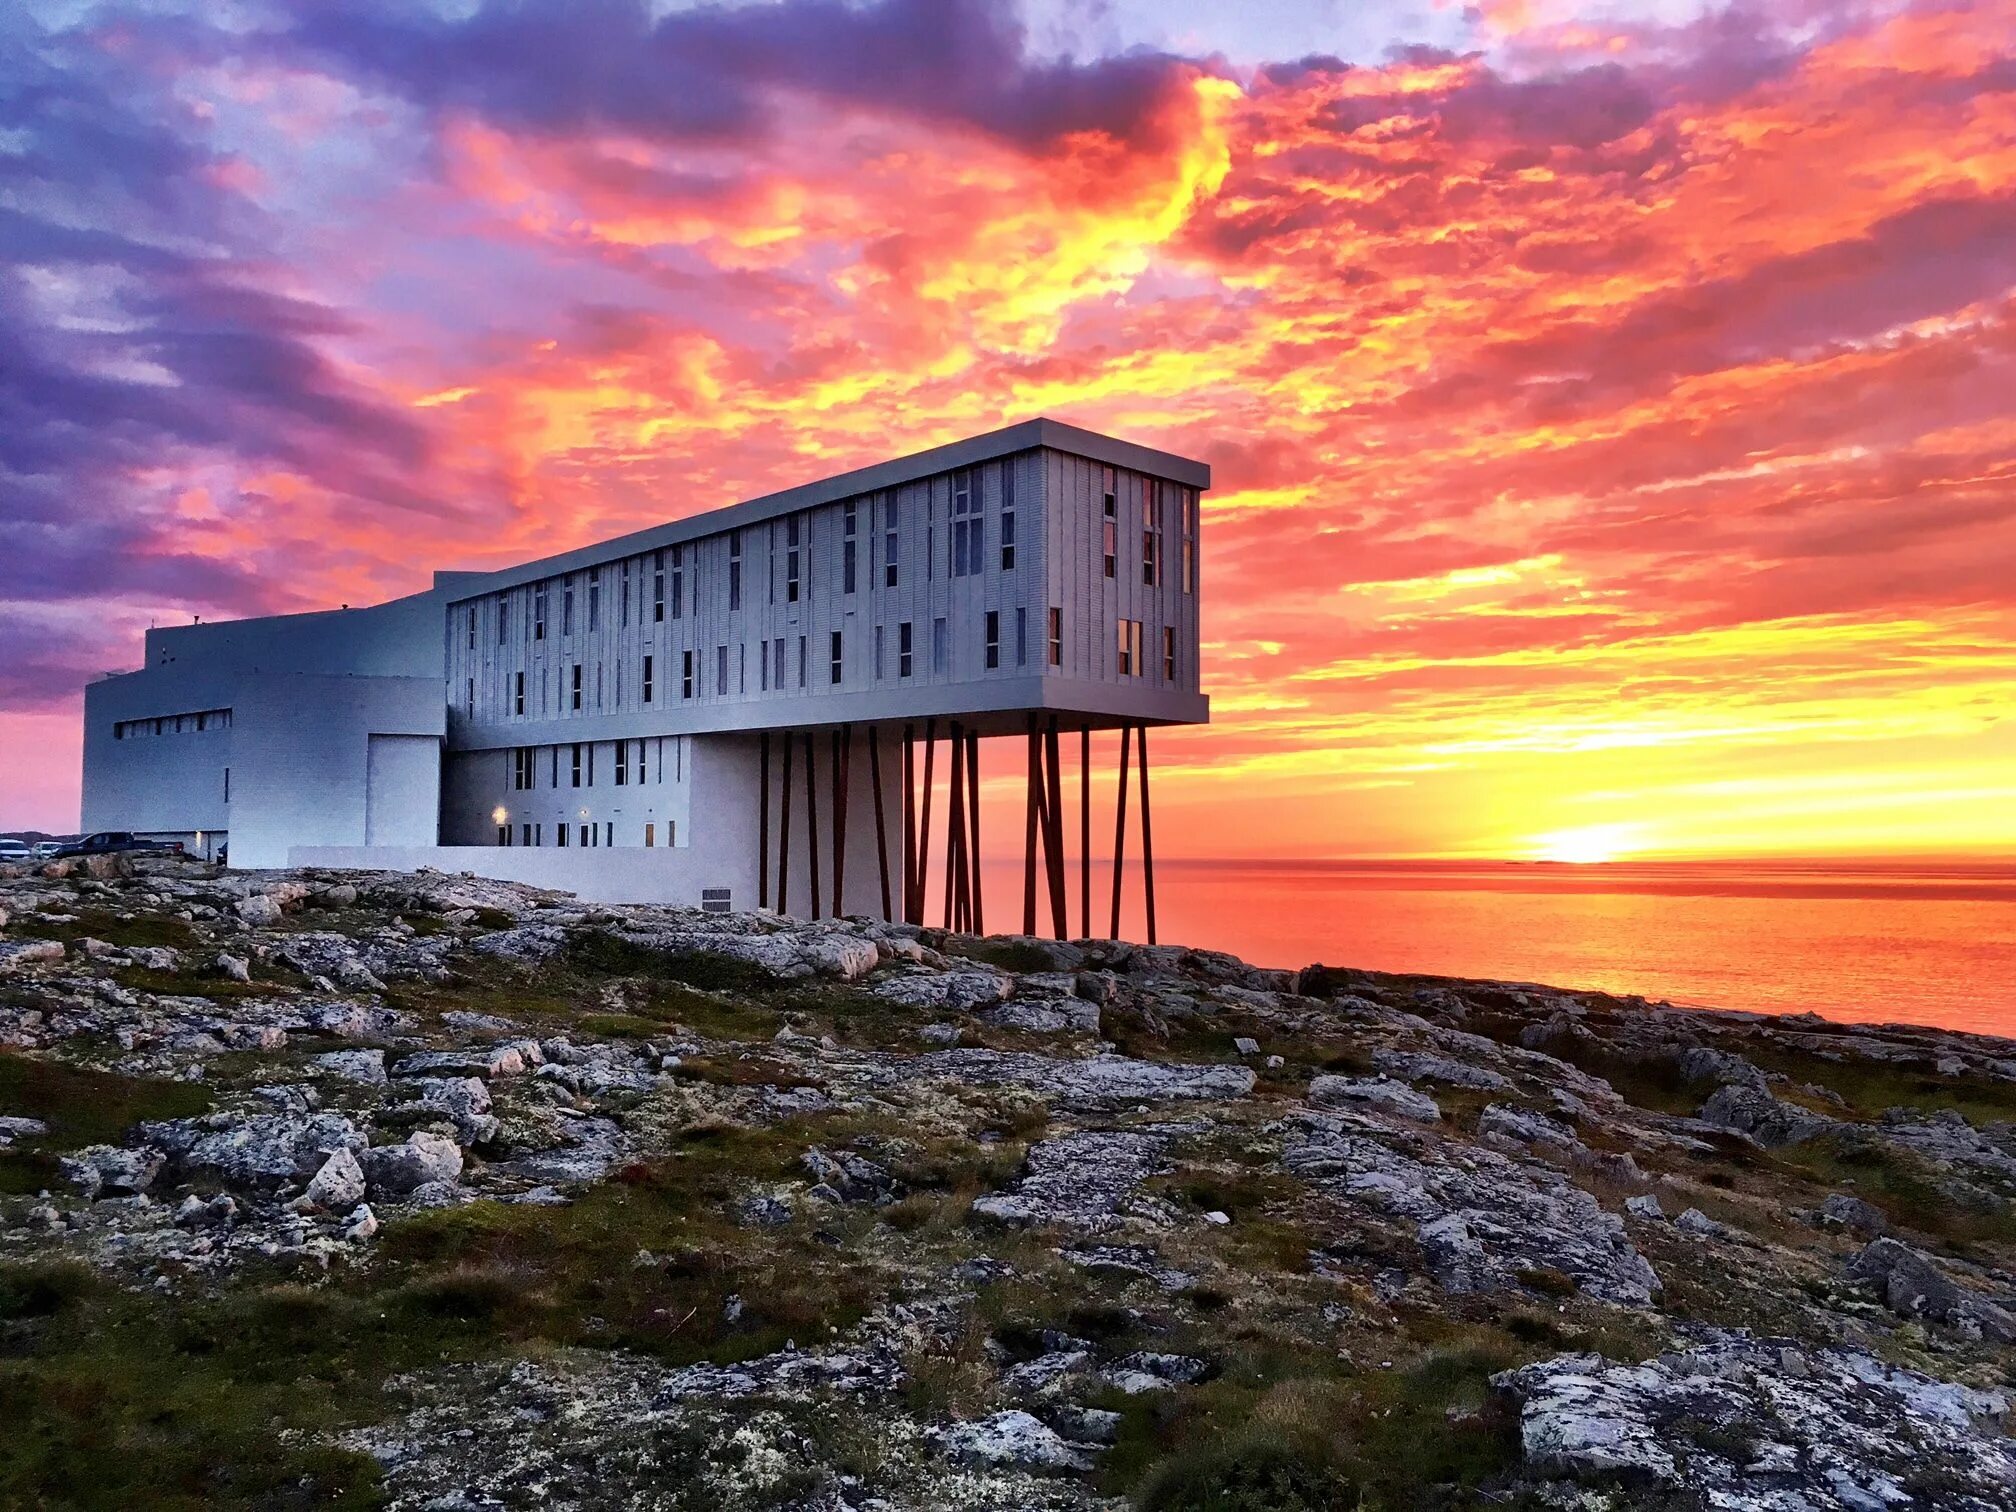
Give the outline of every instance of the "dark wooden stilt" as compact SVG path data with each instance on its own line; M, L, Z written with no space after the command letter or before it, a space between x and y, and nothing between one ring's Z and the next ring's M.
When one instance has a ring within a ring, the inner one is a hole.
M816 775L816 751L813 732L807 730L803 736L805 766L806 826L808 850L808 881L812 905L811 918L816 921L821 917L821 898Z
M918 923L915 901L917 862L918 817L914 728L906 724L903 735L902 772L904 801L902 914L905 922Z
M1079 789L1081 817L1080 837L1081 926L1085 939L1092 936L1090 917L1091 901L1091 813L1090 790L1091 762L1091 728L1087 725L1081 728L1081 765Z
M758 875L759 893L758 902L759 908L767 908L769 901L770 813L770 734L764 731L759 738L759 856Z
M1121 737L1114 851L1111 923L1111 938L1119 940L1121 931L1122 887L1124 872L1124 843L1131 726L1122 724Z
M1048 878L1053 930L1058 939L1067 939L1069 934L1063 842L1063 820L1059 728L1057 719L1052 716L1045 734L1045 758L1049 831L1050 870Z
M837 919L844 916L844 878L846 847L846 823L848 792L847 769L851 743L851 725L834 731L832 738L833 788L834 819L833 824L833 875L832 916Z
M914 923L924 923L930 859L929 843L933 800L933 768L935 748L935 719L927 719L925 729L925 751L921 795L922 808L918 863L915 881Z
M777 908L779 913L788 913L788 873L789 865L793 745L791 734L787 730L782 739L783 751L781 795L780 837L778 852Z
M958 884L964 821L962 779L964 759L964 740L961 726L955 720L950 729L948 812L945 855L944 928L963 929L961 913L961 890Z
M1147 938L1149 945L1157 944L1156 914L1148 753L1147 728L1145 723L1140 726L1138 737L1139 778L1142 839L1142 860Z
M882 918L893 923L890 871L886 834L885 808L879 749L879 727L870 725L868 735L869 760L873 800Z
M979 736L977 731L968 731L968 767L969 809L967 854L968 893L971 928L976 935L985 935L980 863L981 832L980 827Z
M1033 937L1036 932L1036 870L1038 835L1039 744L1034 714L1028 717L1027 746L1025 837L1025 856L1022 933Z

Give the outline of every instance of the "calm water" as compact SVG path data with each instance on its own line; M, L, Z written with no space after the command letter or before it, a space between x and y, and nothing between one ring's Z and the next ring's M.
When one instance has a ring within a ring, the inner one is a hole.
M1299 966L1315 961L1390 971L1522 980L1766 1012L1816 1011L1840 1019L1917 1022L2016 1036L2016 864L1620 863L1592 866L1450 863L1157 862L1157 914L1161 940L1226 949L1260 965ZM996 931L1021 927L1020 861L987 866L987 924ZM1130 868L1123 934L1142 936L1138 873ZM1099 933L1110 923L1110 880L1095 867L1093 915ZM1077 872L1070 874L1071 929L1080 931Z

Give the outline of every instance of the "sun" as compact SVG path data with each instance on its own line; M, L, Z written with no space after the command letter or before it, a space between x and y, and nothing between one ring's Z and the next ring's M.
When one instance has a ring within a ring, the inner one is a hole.
M1590 864L1612 861L1640 850L1639 826L1620 823L1594 825L1559 831L1535 837L1529 853L1532 859L1565 863Z

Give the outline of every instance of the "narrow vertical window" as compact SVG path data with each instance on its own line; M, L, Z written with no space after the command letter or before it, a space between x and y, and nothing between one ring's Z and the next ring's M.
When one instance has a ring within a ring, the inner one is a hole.
M619 610L619 626L628 626L630 617L631 560L625 558L621 564L619 593L620 597Z
M556 845L561 848L565 848L569 843L569 826L563 822L556 826Z
M1015 630L1016 666L1022 667L1027 665L1027 616L1026 607L1018 606L1015 612Z
M808 685L808 637L801 634L797 639L797 686L802 689Z
M629 777L628 741L619 741L615 743L614 764L614 783L619 786L627 786Z
M497 641L500 645L506 642L508 635L509 611L509 601L501 597L498 602L497 625Z
M844 594L853 594L856 590L858 538L858 501L849 499L843 507L842 590Z
M583 766L582 746L579 742L571 744L571 787L578 788L582 786Z
M716 670L716 696L725 696L727 692L727 645L717 645Z
M665 552L661 549L653 553L653 623L662 622L665 618Z
M792 514L785 522L786 548L785 556L786 600L789 604L800 602L802 588L801 568L802 564L802 516Z
M741 695L746 695L747 687L746 670L747 653L747 641L737 643L737 692Z
M878 682L885 677L884 645L884 627L877 623L872 630L872 646L873 676Z
M654 699L654 657L647 653L642 659L641 692L641 701L648 706Z
M583 664L575 663L571 669L571 701L570 706L572 711L581 711L583 707Z
M1145 672L1142 663L1142 624L1140 620L1122 619L1117 622L1118 673L1122 676L1141 676Z
M496 844L501 847L508 847L510 843L511 831L509 824L503 824L496 827Z
M690 699L694 696L695 684L694 652L689 649L683 652L682 675L682 698Z
M1114 579L1117 575L1117 550L1118 528L1117 505L1117 483L1114 469L1106 467L1103 471L1103 519L1102 524L1104 577Z
M683 616L684 558L683 545L675 545L672 549L672 576L671 615L675 620Z
M932 653L932 669L934 674L943 675L948 671L949 661L949 648L948 623L946 617L936 617L933 622Z
M1016 527L1015 464L1012 458L1003 462L1000 473L1002 498L1001 509L1000 550L1000 566L1002 571L1012 571L1015 565Z
M1174 627L1163 627L1163 648L1164 680L1173 683L1176 679L1176 632Z
M774 664L774 686L780 692L784 690L786 685L786 639L780 636L775 639L773 656Z
M1061 607L1051 606L1048 611L1047 644L1047 659L1050 666L1062 668L1063 635Z
M600 583L599 568L590 570L588 594L587 629L591 634L599 628Z
M884 587L895 588L899 583L899 558L898 494L893 488L884 498Z
M970 468L952 474L951 511L951 572L954 577L977 574L982 570L984 553L984 517L981 513L980 495L975 474Z
M741 609L742 597L742 534L740 530L729 532L729 610L734 611Z
M985 667L990 670L998 668L1000 663L1000 616L998 611L989 610L985 615Z
M1158 586L1162 583L1164 486L1151 482L1144 497L1143 509L1142 556L1142 581L1145 586Z
M521 846L531 847L534 843L533 836L533 827L531 823L527 822L521 825Z
M525 674L522 670L514 673L514 713L521 716L526 712L525 701Z
M909 678L913 672L913 651L914 647L913 622L905 621L898 625L898 678Z
M1193 488L1184 488L1182 498L1182 590L1187 594L1195 594L1197 587L1198 492Z
M653 848L655 844L655 823L647 821L644 826L644 848Z
M533 595L533 640L542 642L546 637L546 626L549 597L547 584L541 583L535 587Z
M473 677L466 680L465 695L465 714L473 719L474 697L474 681Z
M841 683L843 675L843 637L841 631L835 630L830 633L830 683L835 686Z
M477 624L477 606L472 603L467 611L467 648L472 651L476 648Z
M563 636L572 636L574 628L574 609L575 593L572 581L563 582L561 632Z

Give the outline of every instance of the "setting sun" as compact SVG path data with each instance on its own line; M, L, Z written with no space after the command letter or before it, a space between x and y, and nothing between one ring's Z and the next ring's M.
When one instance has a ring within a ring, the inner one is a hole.
M1640 826L1626 824L1602 824L1555 832L1534 838L1531 859L1555 862L1584 864L1612 861L1636 852L1641 848L1639 840Z

